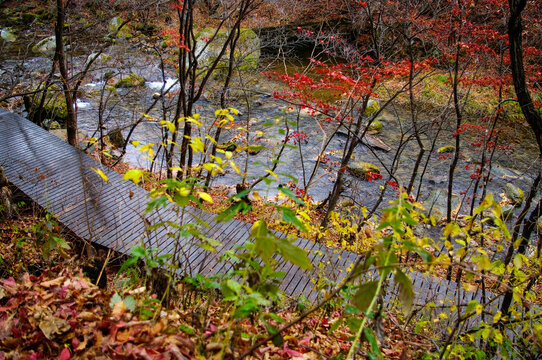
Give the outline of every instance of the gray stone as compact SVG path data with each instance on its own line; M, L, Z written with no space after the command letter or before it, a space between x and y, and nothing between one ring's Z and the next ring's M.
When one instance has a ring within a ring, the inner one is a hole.
M519 206L523 203L524 199L524 192L518 187L510 183L508 183L504 185L503 190L506 197L511 201L514 206Z
M212 28L204 28L196 34L196 56L198 56L198 63L203 68L213 63L217 58L224 44L228 37L228 32L224 31L220 31L216 34L216 29ZM247 28L242 28L235 53L236 58L241 61L239 62L240 70L247 70L256 69L259 62L261 45L261 41L255 32L251 29ZM226 51L219 64L219 68L224 69L227 67L230 52Z
M0 30L0 38L6 42L15 42L17 38L16 36L11 29L7 28L5 28Z
M37 43L32 49L34 52L49 56L53 55L56 49L56 39L55 35L50 37L46 38Z
M109 141L114 148L123 148L126 142L126 141L122 133L120 128L116 128L112 130L108 133L108 135Z
M445 189L435 189L424 202L425 214L428 216L434 216L437 218L441 218L446 215L447 207L447 201L448 191ZM458 196L456 194L452 194L452 212L458 210L460 203Z
M367 180L367 173L370 172L380 174L381 172L379 168L375 165L367 162L357 162L347 166L347 170L349 171L352 176L360 178L362 180Z

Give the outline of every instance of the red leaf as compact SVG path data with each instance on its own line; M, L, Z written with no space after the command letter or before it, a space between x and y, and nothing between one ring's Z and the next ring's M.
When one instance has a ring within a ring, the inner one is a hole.
M66 360L70 359L71 355L69 350L68 348L64 348L60 354L59 359L60 360Z

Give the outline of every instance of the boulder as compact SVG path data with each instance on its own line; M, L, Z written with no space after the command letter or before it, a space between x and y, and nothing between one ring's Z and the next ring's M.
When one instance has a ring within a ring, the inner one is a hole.
M109 141L114 148L123 148L126 142L126 141L122 133L120 128L116 128L112 130L107 134Z
M373 120L369 126L368 130L373 134L377 134L381 132L382 130L383 125L382 124L379 120L375 119L376 120Z
M506 221L510 220L511 219L514 212L515 207L513 205L509 204L504 206L501 208L502 215L502 218Z
M52 86L47 92L43 106L42 111L38 113L38 108L40 104L43 92L38 92L34 94L23 97L24 104L30 120L37 123L41 123L46 119L53 121L57 121L60 125L64 125L68 115L66 102L62 91L56 86Z
M117 31L120 26L124 21L122 18L118 17L114 17L110 22L108 27L109 33L109 37L113 36L115 33L117 38L123 38L128 39L132 37L133 36L128 27L128 25L124 25L121 30L117 33Z
M15 42L17 38L16 37L16 36L11 29L7 28L5 28L0 30L0 38L6 42Z
M54 55L56 48L56 39L55 35L50 37L46 38L37 43L32 49L35 53L38 53L43 55L50 56Z
M381 172L379 168L375 165L367 162L356 162L356 163L348 165L347 168L351 175L358 178L362 180L367 180L367 173L370 172L380 174Z
M367 104L367 106L365 110L365 116L370 117L368 116L372 116L375 113L380 110L380 107L377 101L373 99L370 99Z
M524 192L518 187L510 183L508 183L504 185L503 190L506 197L507 198L511 201L514 206L519 206L523 203L524 199Z
M198 56L198 64L203 68L212 64L217 58L229 34L227 31L220 31L216 34L216 29L212 28L205 28L196 33L196 56ZM260 56L261 41L255 32L251 29L247 28L242 28L235 52L236 61L239 61L240 70L249 70L256 69L258 65ZM224 71L228 67L229 51L226 51L221 60L218 67Z
M447 201L448 191L445 189L435 189L424 202L423 205L425 209L424 213L428 216L434 216L437 218L441 218L446 215L447 207ZM460 204L459 199L457 195L452 193L452 211L457 211Z
M85 63L85 67L86 66L92 61L94 61L94 63L99 63L103 64L111 60L111 56L101 53L93 53L89 55Z
M144 77L134 74L130 74L122 78L114 84L115 89L116 88L128 88L135 87L144 86L146 81Z

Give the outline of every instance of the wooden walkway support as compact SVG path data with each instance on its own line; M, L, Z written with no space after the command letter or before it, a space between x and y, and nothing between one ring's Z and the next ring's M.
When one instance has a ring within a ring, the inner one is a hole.
M217 253L205 252L193 244L193 239L183 238L176 255L180 269L187 273L215 274L228 272L230 264L218 260L223 253L246 241L250 236L251 225L237 220L216 223L214 215L195 208L187 207L180 214L170 207L153 213L144 214L148 199L148 192L128 181L123 181L121 176L55 136L25 119L10 112L0 109L0 165L4 168L6 176L12 183L46 210L55 215L60 222L81 238L113 249L121 253L128 254L133 246L142 242L149 246L159 249L159 253L171 253L176 249L175 238L170 236L175 231L167 226L151 232L146 230L149 224L154 224L159 221L182 222L195 222L197 217L210 225L201 229L206 236L219 240L222 244ZM278 270L286 272L282 287L286 294L295 297L302 295L313 301L320 296L314 285L319 279L326 278L333 282L341 281L356 259L355 254L331 249L304 239L296 239L295 244L309 251L309 257L314 266L313 270L305 272L287 262ZM457 302L459 290L461 302L466 305L472 299L481 299L481 291L470 292L460 289L452 282L415 272L410 272L416 294L415 303L422 305L432 301L439 305L450 305ZM108 178L107 183L92 169L102 169ZM392 300L395 294L387 295L386 300Z

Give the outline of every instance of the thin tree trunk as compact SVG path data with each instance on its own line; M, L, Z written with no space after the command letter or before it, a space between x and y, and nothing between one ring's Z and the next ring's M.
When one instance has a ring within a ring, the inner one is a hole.
M65 17L65 0L57 0L57 19L55 27L56 48L54 58L58 65L61 77L61 79L67 110L67 116L66 123L68 143L77 148L77 121L75 105L76 99L70 88L64 45L63 40Z

